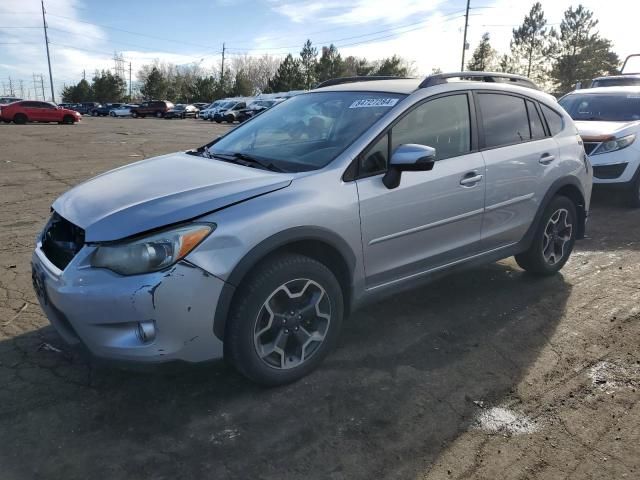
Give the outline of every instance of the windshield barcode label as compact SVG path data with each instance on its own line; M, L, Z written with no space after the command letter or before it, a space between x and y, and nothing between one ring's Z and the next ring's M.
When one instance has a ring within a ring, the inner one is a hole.
M396 98L372 98L370 99L363 99L357 100L352 103L349 108L357 108L380 107L391 107L395 106L399 99Z

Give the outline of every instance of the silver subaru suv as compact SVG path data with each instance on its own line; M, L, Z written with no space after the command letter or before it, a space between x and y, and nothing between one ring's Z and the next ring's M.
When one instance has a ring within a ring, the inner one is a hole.
M33 284L44 312L67 343L84 345L94 356L132 362L202 361L226 357L248 378L268 386L291 382L314 370L335 344L344 318L365 303L425 283L444 270L494 261L514 255L520 267L535 274L548 275L558 272L569 258L575 241L584 235L592 184L592 170L573 122L552 97L541 92L526 78L502 74L458 72L419 79L357 78L338 79L281 103L201 148L148 159L102 174L71 189L52 204L53 214L39 237L32 260Z

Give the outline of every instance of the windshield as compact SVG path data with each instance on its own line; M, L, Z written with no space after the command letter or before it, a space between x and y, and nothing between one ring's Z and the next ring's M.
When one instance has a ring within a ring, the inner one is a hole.
M186 107L186 105L179 104L174 106L174 110L184 110Z
M226 135L208 149L211 154L239 153L253 156L267 161L286 171L305 171L318 169L327 165L405 96L400 94L361 92L317 92L297 96L277 105Z
M629 121L640 120L640 90L636 93L632 92L627 93L579 94L568 95L559 101L560 105L567 111L574 120L599 121Z

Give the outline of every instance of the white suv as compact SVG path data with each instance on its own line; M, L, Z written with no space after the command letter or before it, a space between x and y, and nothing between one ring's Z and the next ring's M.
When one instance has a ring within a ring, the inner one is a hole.
M589 156L594 169L594 183L614 186L626 191L630 204L635 207L640 207L640 142L637 141L640 134L640 86L630 86L626 87L606 87L577 90L566 95L559 102L574 120L584 143L585 151Z

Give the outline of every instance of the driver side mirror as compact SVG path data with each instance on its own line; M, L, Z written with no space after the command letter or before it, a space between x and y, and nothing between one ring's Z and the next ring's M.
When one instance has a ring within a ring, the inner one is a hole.
M436 149L428 146L417 144L402 144L393 153L386 173L382 179L384 185L389 189L393 189L399 187L402 171L429 171L433 169L435 163Z

